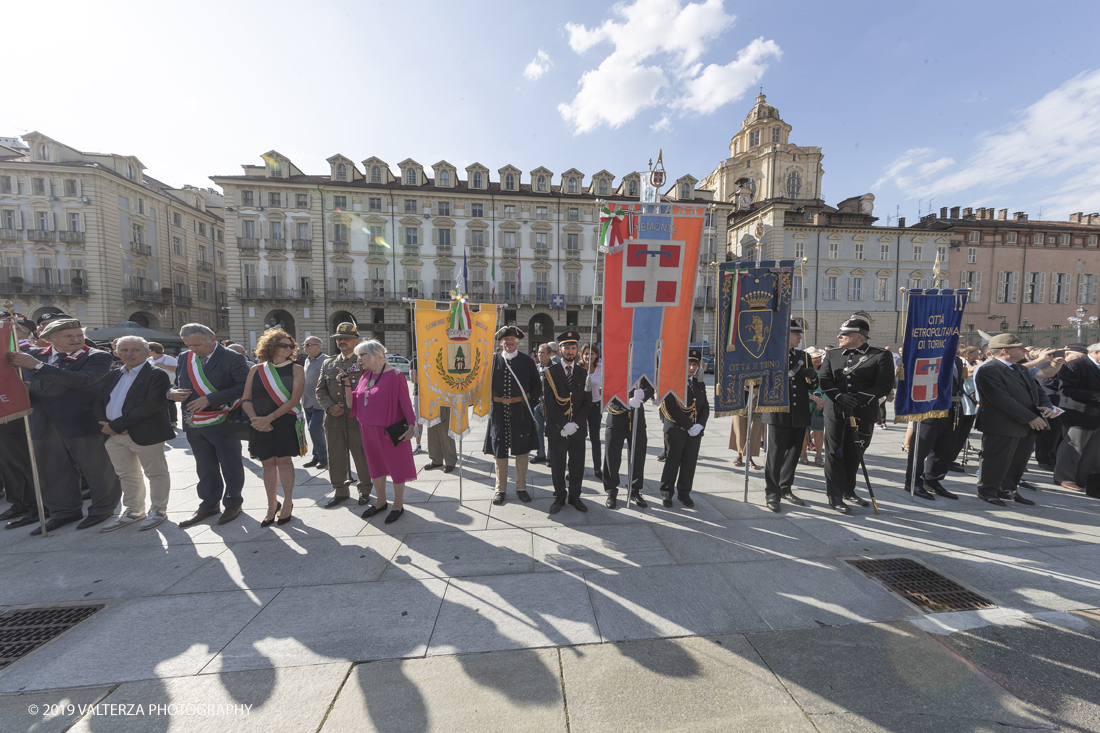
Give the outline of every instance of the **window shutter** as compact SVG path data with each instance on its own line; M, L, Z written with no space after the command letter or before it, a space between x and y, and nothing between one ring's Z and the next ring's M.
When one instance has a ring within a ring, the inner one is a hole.
M1088 301L1088 285L1087 276L1079 273L1078 280L1078 288L1077 305L1086 304Z
M847 286L848 300L854 300L854 278L848 276L847 281Z
M1046 273L1038 273L1038 280L1035 298L1035 303L1045 303L1045 293Z
M1018 286L1018 272L1009 273L1010 277L1011 294L1010 303L1016 303L1018 298L1017 296Z

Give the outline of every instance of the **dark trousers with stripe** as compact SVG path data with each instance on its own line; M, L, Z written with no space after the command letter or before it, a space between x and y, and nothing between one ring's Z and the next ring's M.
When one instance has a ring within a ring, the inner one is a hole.
M683 428L673 425L667 432L667 453L662 473L660 490L663 498L671 498L674 490L681 497L691 493L703 434L692 437Z
M768 449L765 461L765 490L767 498L778 498L782 495L791 493L797 465L805 439L807 428L783 426L769 424L767 428L768 434Z
M608 426L605 433L606 439L603 475L603 481L605 492L610 494L617 493L619 485L619 473L624 447L629 451L632 440L632 430ZM632 491L642 492L644 466L647 448L646 430L644 421L639 419L636 434L637 442L635 446L632 480L628 478Z

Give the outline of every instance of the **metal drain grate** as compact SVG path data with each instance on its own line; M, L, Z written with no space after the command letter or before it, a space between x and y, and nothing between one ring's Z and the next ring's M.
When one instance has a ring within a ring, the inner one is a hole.
M847 560L849 564L928 613L969 610L993 607L993 602L928 568L908 558Z
M85 620L103 608L103 605L93 605L26 609L14 611L0 616L0 670L10 665L74 626Z

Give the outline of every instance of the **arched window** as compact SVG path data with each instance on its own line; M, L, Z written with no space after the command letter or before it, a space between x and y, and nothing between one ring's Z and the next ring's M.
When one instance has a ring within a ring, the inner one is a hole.
M409 168L406 172L406 185L416 185L417 179L416 172L414 168Z
M347 170L346 165L342 164L338 164L336 171L336 179L343 181L347 180Z
M505 178L505 190L514 190L515 186L515 179L513 174L507 174Z
M687 200L691 198L691 189L690 184L682 183L680 191L680 200Z
M132 180L134 177L134 170L131 164L126 164L126 174L127 178Z
M628 186L628 196L638 196L638 185L637 181L631 180Z
M474 174L473 179L473 187L479 189L483 187L483 181L482 174L479 172Z
M739 139L735 139L734 142L734 155L739 154L740 150L740 143Z
M778 127L772 127L772 143L779 143L781 135L780 128Z
M42 144L39 148L39 158L42 160L49 160L49 150L48 145Z
M545 176L539 175L537 181L537 191L542 192L546 192L546 181Z
M787 193L789 197L794 198L799 195L802 183L801 181L801 177L798 171L792 171L789 175L787 181Z
M600 179L598 186L598 191L599 195L608 195L608 185L606 179Z
M578 192L577 180L575 177L571 177L568 181L568 193L574 194Z
M450 176L449 171L443 170L445 171L441 171L439 185L445 187L450 187Z
M374 166L371 171L371 183L381 183L382 181L380 167Z

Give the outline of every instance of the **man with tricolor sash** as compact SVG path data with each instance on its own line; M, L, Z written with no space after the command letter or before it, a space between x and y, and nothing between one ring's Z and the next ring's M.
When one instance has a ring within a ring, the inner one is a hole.
M179 364L175 376L175 388L169 391L169 399L183 403L183 427L194 456L199 479L197 491L201 501L198 509L191 518L179 523L180 528L191 526L211 516L221 513L218 523L225 524L239 517L243 496L244 471L241 452L241 438L230 434L226 421L228 416L240 403L249 370L245 357L217 343L214 332L202 324L192 323L181 327L180 336L188 349L179 355Z

